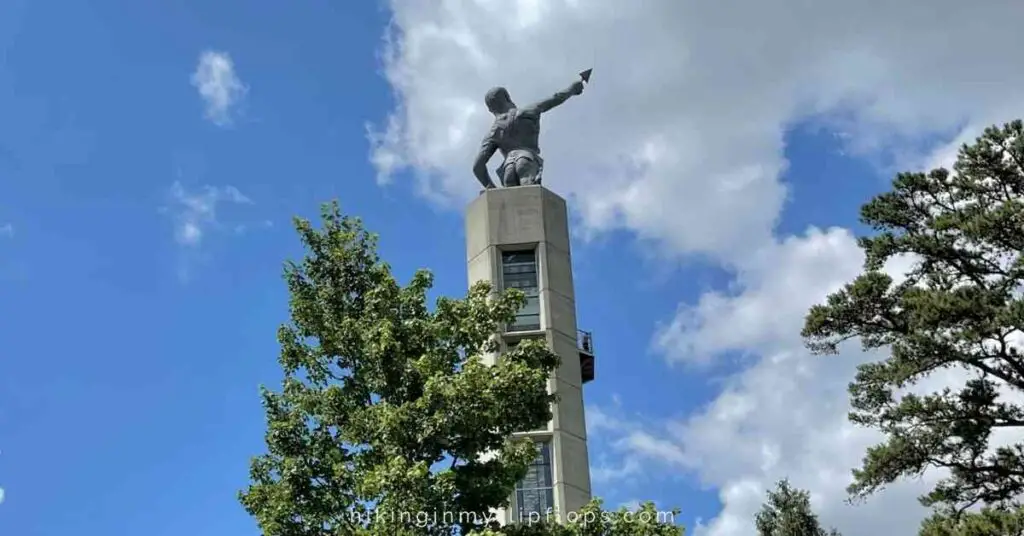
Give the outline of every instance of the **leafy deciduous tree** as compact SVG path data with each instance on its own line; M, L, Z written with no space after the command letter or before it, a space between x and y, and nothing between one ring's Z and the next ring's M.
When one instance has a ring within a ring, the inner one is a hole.
M244 508L255 518L265 536L422 536L466 534L493 526L492 509L504 505L537 452L531 441L509 439L514 431L539 429L551 419L551 401L545 385L559 358L540 343L521 343L490 367L480 357L497 349L494 333L525 303L522 292L493 293L486 284L475 285L464 300L440 298L431 312L426 299L433 280L427 271L418 271L407 286L400 285L376 253L376 238L365 231L358 220L342 216L336 202L323 207L321 230L314 229L309 221L296 219L296 227L308 252L300 263L287 263L285 275L290 295L290 322L279 328L280 361L285 377L280 392L261 391L267 418L266 452L251 462L251 485L239 495ZM605 532L594 532L590 523L584 532L561 532L563 527L550 527L546 533L612 536L629 534L676 535L673 523L652 533L638 516L604 512L615 520ZM509 534L530 534L531 528L502 527ZM591 504L588 511L601 514L599 505ZM638 527L639 533L620 527Z
M538 344L521 344L493 367L481 363L480 356L497 348L492 336L500 322L510 321L523 302L522 295L504 294L492 300L487 285L475 285L465 300L439 299L435 311L429 311L426 295L432 284L430 273L418 271L407 286L400 286L376 253L376 238L365 231L358 220L341 216L337 203L323 208L323 230L315 230L308 221L296 220L296 226L308 253L302 262L286 265L292 321L279 329L280 363L286 374L281 392L262 391L268 422L267 453L252 461L252 484L240 497L267 536L330 534L449 534L455 525L467 530L481 525L490 507L503 502L535 454L532 444L508 440L514 431L540 428L550 417L551 396L546 393L546 379L557 363L557 356ZM460 514L424 527L407 527L419 512ZM484 451L494 453L488 460L479 458Z

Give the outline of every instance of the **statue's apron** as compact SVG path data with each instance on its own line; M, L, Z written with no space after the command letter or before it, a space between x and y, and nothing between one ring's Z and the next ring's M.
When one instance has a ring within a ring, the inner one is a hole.
M523 149L516 149L508 153L496 169L497 176L504 182L509 166L513 166L513 172L516 165L523 160L531 161L537 167L531 184L541 184L542 180L543 164L543 160L540 156L529 150ZM523 177L519 177L520 181L521 186Z

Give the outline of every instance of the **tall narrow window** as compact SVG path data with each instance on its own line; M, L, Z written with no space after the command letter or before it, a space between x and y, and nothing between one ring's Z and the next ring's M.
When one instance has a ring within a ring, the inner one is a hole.
M551 441L543 441L538 443L539 450L538 455L529 468L526 476L516 485L516 498L518 521L523 522L537 521L542 519L546 519L549 512L553 512L554 505L552 468L551 463Z
M527 301L523 308L517 313L514 323L508 327L508 331L520 331L537 330L541 329L540 320L539 288L536 255L534 249L524 251L508 251L502 252L502 284L505 289L515 288L525 293Z

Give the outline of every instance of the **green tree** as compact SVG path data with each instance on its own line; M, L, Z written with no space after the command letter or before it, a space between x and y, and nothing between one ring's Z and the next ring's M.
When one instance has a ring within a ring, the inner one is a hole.
M978 512L963 513L955 516L941 513L937 513L923 522L919 536L1024 536L1024 510L1019 508L1007 509L985 508Z
M803 333L810 348L819 353L834 353L841 342L857 338L865 349L887 351L886 359L861 365L851 386L852 422L882 431L885 441L869 449L849 489L854 498L865 496L900 478L917 475L934 466L950 471L921 501L952 514L976 503L998 505L1013 502L1024 490L1024 445L990 446L993 431L1024 426L1024 408L1017 401L1024 386L1024 365L1019 346L1024 310L1020 292L1024 278L1021 252L1024 247L1024 128L1019 120L1000 127L989 127L974 144L962 146L952 172L939 168L926 173L899 173L891 190L872 199L861 210L861 219L878 233L859 241L866 255L864 273L809 311ZM914 394L906 392L926 376L947 369L960 373L964 380L941 390ZM913 263L904 281L896 281L883 270L887 261L902 256Z
M767 499L755 519L755 525L759 536L840 536L838 532L834 529L827 530L821 527L817 517L813 512L810 505L809 492L793 488L787 480L783 479L777 483L776 488L768 491Z
M284 382L279 392L261 389L267 421L266 453L251 460L251 483L239 498L266 536L405 536L465 534L491 525L490 509L504 505L537 452L531 441L509 439L513 431L539 429L551 418L552 395L547 394L546 381L558 362L558 356L539 343L520 343L493 366L484 365L480 356L498 349L494 335L525 302L522 292L493 293L486 284L474 285L465 299L439 298L431 311L426 296L433 283L430 273L420 270L405 287L397 283L389 267L376 254L376 237L366 232L358 220L342 216L336 202L323 207L321 230L298 218L295 225L307 252L301 262L286 263L285 277L290 295L290 321L277 331Z

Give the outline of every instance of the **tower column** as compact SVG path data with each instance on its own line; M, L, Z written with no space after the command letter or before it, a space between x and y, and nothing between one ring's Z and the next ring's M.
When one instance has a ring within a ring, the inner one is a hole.
M577 329L566 201L540 185L487 190L469 205L466 217L467 262L470 285L482 280L489 281L495 289L518 288L527 294L528 302L511 325L505 326L501 335L501 352L526 339L543 340L561 359L561 364L549 380L548 389L559 396L553 407L553 419L541 430L520 432L540 444L540 454L527 476L517 487L508 510L498 513L505 522L545 518L550 508L563 523L567 512L578 510L592 499L582 389L583 384L593 379L593 349L590 335Z

